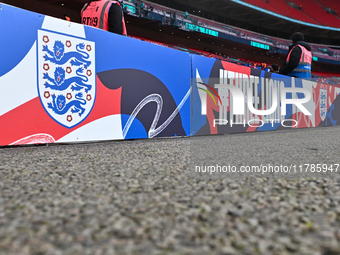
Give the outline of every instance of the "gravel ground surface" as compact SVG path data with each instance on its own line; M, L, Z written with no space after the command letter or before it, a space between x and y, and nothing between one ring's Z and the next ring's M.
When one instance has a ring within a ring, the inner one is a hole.
M303 254L307 255L320 254L325 255L340 254L340 166L337 173L295 173L288 176L284 174L221 173L215 174L196 172L195 165L208 163L219 164L229 164L236 167L268 164L285 166L318 163L336 167L340 162L340 126L336 127L244 134L184 138L141 140L83 144L0 148L0 255L17 255L36 254L43 255L170 254L252 254Z

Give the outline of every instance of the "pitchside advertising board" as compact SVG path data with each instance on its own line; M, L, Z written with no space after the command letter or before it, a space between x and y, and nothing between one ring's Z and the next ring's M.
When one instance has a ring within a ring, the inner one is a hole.
M204 58L200 56L193 56L193 92L192 135L199 135L276 130L325 126L331 126L339 124L340 118L340 108L339 87L319 83L311 81L293 78L233 64L223 61Z
M274 130L286 128L295 128L339 125L340 114L338 94L340 90L336 87L298 79L293 79L205 57L194 55L107 32L101 30L23 10L1 3L0 18L0 126L0 146L27 144L52 143L63 143L128 139L198 135Z
M98 29L27 11L1 3L0 18L0 127L0 145L78 142L125 139L182 136L190 135L190 100L191 56L187 53L144 42L123 36L106 32Z

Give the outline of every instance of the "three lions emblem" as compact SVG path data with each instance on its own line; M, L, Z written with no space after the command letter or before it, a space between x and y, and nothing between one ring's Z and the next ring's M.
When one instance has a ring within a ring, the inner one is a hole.
M38 30L38 90L40 99L43 106L47 113L58 123L68 128L72 128L78 125L88 116L92 109L96 98L95 55L95 46L94 42L41 30Z

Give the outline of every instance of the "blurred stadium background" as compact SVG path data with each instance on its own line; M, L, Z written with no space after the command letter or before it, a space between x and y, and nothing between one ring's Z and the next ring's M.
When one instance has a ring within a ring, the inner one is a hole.
M334 0L200 0L152 0L148 1L132 0L120 1L124 11L129 36L138 39L189 52L266 70L274 63L281 65L285 58L290 44L290 36L297 31L304 33L306 42L311 43L313 55L312 79L333 84L340 84L340 18L337 13L340 8L340 1ZM88 0L2 0L1 2L36 12L63 19L66 14L74 22L80 22L80 10Z

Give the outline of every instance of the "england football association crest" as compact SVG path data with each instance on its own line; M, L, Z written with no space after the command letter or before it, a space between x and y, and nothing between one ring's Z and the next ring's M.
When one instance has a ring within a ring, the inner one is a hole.
M320 112L320 116L322 121L324 121L326 117L327 111L327 90L325 89L320 89L320 94L319 98L320 106L319 105Z
M40 99L43 106L47 113L58 123L68 128L75 127L80 123L88 116L92 109L95 101L96 95L95 54L95 43L87 40L62 35L55 33L39 30L38 33L38 90Z

